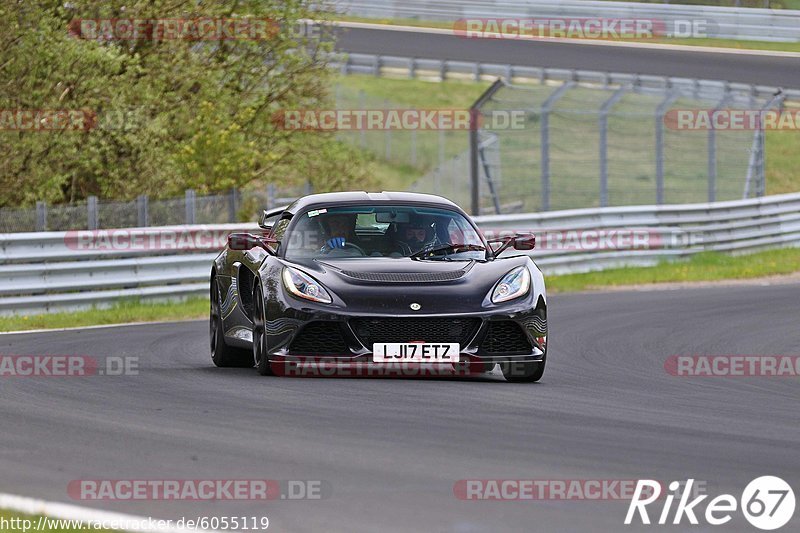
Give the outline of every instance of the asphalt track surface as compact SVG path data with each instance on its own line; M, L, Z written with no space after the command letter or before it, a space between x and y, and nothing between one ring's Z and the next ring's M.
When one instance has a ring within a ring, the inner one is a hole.
M346 52L496 63L528 66L644 74L718 80L788 88L800 88L800 58L774 55L748 55L741 53L721 53L679 50L666 48L650 48L536 40L469 39L457 36L423 32L357 28L340 28L337 33L337 49Z
M140 515L167 518L206 516L269 516L272 531L439 531L443 532L520 531L615 532L689 529L658 526L622 528L627 501L463 501L454 497L453 484L460 479L614 479L703 480L712 496L725 492L738 496L752 478L776 474L800 489L800 421L797 378L681 378L664 372L664 361L671 354L798 354L800 285L557 295L550 297L550 364L541 384L508 384L499 376L447 379L262 378L253 370L213 368L208 353L205 321L0 336L0 354L83 354L97 357L138 356L139 374L124 377L0 377L0 491ZM324 480L331 491L322 500L251 502L126 501L85 502L70 499L66 485L75 479L245 479ZM721 527L697 526L694 531L756 531L737 513L731 523ZM798 530L800 510L784 530Z

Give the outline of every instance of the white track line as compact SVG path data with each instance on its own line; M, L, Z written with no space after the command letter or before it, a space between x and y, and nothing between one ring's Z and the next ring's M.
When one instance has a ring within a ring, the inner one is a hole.
M207 319L203 317L199 318L156 321L136 322L82 326L58 328L47 328L27 330L11 331L6 331L0 332L0 336L7 335L15 335L41 333L99 329L103 329L123 327L154 325L190 322L194 322Z
M776 51L743 49L719 47L634 42L585 39L553 38L541 38L530 36L524 36L519 38L507 39L486 39L495 40L551 42L594 46L679 51L684 52L725 54L771 57L785 57L800 58L800 52ZM335 25L345 28L382 30L456 36L454 30L448 29L371 23L336 21Z
M105 511L72 505L35 499L0 492L0 509L32 515L44 515L50 518L55 519L82 521L86 523L126 524L125 531L160 533L216 533L216 530L202 529L189 529L172 526L152 524L161 520L137 516Z

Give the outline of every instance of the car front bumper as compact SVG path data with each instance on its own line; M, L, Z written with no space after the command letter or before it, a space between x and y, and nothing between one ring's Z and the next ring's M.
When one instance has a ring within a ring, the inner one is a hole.
M299 363L346 363L373 364L372 344L378 342L458 342L460 346L460 363L465 366L490 370L496 363L541 361L545 357L547 337L546 309L541 306L534 307L529 300L505 308L475 313L421 314L407 314L371 313L355 310L331 310L293 300L280 303L280 309L268 314L266 326L268 356L271 362L289 361Z

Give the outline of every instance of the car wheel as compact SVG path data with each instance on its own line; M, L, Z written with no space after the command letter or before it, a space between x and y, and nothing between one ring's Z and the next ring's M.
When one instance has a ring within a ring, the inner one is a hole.
M252 367L252 356L249 351L231 347L226 344L224 336L222 319L220 311L220 296L216 277L211 279L210 298L210 315L209 319L210 335L210 344L212 360L217 367Z
M538 382L542 377L544 373L546 364L546 353L540 362L516 362L504 363L500 364L503 375L508 382L521 383L527 383Z
M253 348L252 357L256 367L260 375L264 376L273 374L268 358L267 338L265 332L266 316L264 306L263 294L257 280L253 295Z

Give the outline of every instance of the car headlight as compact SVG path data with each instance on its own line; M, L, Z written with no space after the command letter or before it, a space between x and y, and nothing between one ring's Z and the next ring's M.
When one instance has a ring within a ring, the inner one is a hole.
M289 267L284 267L282 278L285 286L289 292L298 297L322 303L331 303L332 300L329 294L322 286L322 285L311 277L296 269Z
M530 272L526 266L520 266L510 271L502 277L496 285L492 293L491 299L493 303L501 303L521 297L527 294L530 288L531 282Z

